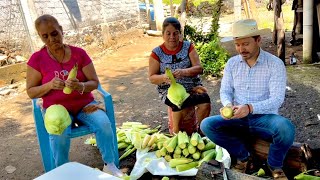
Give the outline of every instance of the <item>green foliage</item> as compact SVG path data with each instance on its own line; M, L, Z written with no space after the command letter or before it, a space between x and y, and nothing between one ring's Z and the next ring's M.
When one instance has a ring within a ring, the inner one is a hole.
M197 7L203 2L208 2L208 3L213 5L217 3L217 0L191 0L191 3L196 7Z
M175 4L181 4L182 0L172 0L172 3ZM170 0L162 0L162 3L166 5L170 5Z
M221 72L223 69L229 57L229 55L227 51L215 40L208 43L196 45L196 48L199 54L202 65L204 69L204 74L207 75L217 76L217 77L221 76Z
M188 25L185 26L184 37L185 39L190 41L194 43L195 47L199 54L200 60L204 69L204 75L220 76L223 69L229 57L228 53L219 43L218 31L219 27L219 19L221 3L221 0L213 0L217 2L213 5L212 20L210 30L207 34L203 32L202 28L196 28ZM202 27L203 23L201 21L200 27Z

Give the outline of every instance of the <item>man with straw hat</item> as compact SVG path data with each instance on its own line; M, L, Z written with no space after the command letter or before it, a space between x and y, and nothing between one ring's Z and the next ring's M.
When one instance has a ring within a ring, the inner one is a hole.
M221 110L219 115L209 117L203 120L201 124L201 129L203 133L215 143L225 148L230 153L231 157L237 160L233 168L237 171L245 173L250 155L245 146L244 142L254 136L271 142L267 162L269 168L274 179L287 179L282 169L284 159L288 150L293 143L295 134L295 128L289 119L278 115L278 110L284 101L286 86L286 70L283 62L277 57L265 51L260 48L262 34L270 33L269 29L258 29L256 21L252 19L248 19L235 22L232 27L232 36L223 38L221 41L233 41L236 49L239 54L229 59L225 67L220 90L220 96L223 106L228 106L232 108L234 115L230 118L223 116Z

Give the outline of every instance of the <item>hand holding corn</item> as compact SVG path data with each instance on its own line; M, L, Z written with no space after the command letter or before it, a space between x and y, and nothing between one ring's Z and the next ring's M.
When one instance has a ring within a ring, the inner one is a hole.
M65 94L69 94L73 91L71 90L80 89L81 89L81 84L78 79L76 79L77 74L78 66L76 63L73 68L70 70L67 80L65 82L65 89L64 87L63 91Z
M65 86L65 82L61 79L59 77L55 77L50 81L51 85L51 89L60 90L62 90Z

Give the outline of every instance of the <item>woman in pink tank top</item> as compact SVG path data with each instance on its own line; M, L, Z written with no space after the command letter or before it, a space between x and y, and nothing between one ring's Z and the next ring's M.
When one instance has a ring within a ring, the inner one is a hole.
M31 56L27 64L27 93L30 98L43 98L43 114L45 114L46 109L52 105L57 104L63 105L68 111L72 119L76 119L87 125L95 134L98 146L105 164L103 170L116 176L123 176L122 172L114 165L115 159L120 157L115 157L114 146L112 139L115 137L112 130L110 121L104 111L100 109L95 101L91 91L95 90L98 86L99 82L94 66L91 59L83 49L65 44L63 42L63 33L62 26L58 23L57 19L50 15L41 15L35 22L35 26L38 33L45 46ZM71 125L63 131L61 135L56 135L50 134L50 148L51 148L56 167L61 165L69 161L69 157ZM78 68L76 78L67 79L69 72L77 64ZM71 94L66 94L62 92L64 87L68 87L72 89Z

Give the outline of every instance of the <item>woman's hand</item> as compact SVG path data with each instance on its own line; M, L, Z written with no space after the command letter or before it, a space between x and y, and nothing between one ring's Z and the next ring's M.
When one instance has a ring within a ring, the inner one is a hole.
M179 79L186 76L187 72L187 70L185 69L177 69L173 72L173 76L178 79Z
M50 81L51 85L51 89L60 90L62 90L65 86L65 82L61 79L57 77L55 77Z
M163 83L167 84L171 84L171 82L169 78L166 74L164 74L162 75L163 79Z
M105 110L103 108L96 104L90 104L92 105L88 105L84 107L82 111L87 114L93 113L94 112L98 110L98 109Z
M69 79L65 81L65 86L71 88L73 90L82 90L82 86L78 79L74 78L70 79Z

